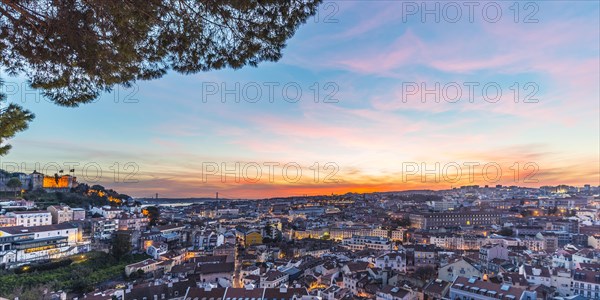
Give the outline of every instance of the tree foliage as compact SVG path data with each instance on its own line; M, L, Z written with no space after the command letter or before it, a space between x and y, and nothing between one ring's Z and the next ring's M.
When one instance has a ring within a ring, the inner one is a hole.
M247 65L254 66L263 61L276 61L280 59L286 41L307 18L314 14L318 5L323 0L299 0L289 1L267 0L127 0L123 1L85 0L56 1L50 0L28 1L0 0L0 61L11 75L23 73L29 78L32 87L42 89L43 95L59 105L74 106L93 101L103 91L109 91L116 85L130 86L134 81L160 78L170 69L187 74L230 67L236 69Z
M110 201L110 198L118 199L122 202L130 198L128 195L118 193L118 192L111 189L106 189L99 185L92 186L94 191L102 191L102 193L94 193L90 192L91 188L87 184L83 183L67 192L60 192L48 193L41 189L32 190L25 193L23 196L26 200L34 201L38 207L44 209L48 206L53 205L64 204L72 207L85 208L89 208L89 206L97 206L114 205L115 201Z
M514 233L512 229L507 227L503 227L498 233L500 235L508 237L512 236Z
M130 253L132 249L131 238L129 234L125 232L118 232L115 233L111 242L111 248L110 253L115 259L120 260Z
M276 61L280 59L286 42L295 32L297 28L316 12L316 8L322 0L297 0L289 1L267 0L131 0L117 1L95 0L71 0L65 1L43 0L0 0L0 63L12 77L24 73L33 88L41 89L44 96L54 103L65 106L76 106L96 100L102 91L111 91L115 85L130 87L135 81L160 78L170 69L187 74L230 67L236 69L245 65L256 66L263 61ZM0 92L0 156L5 155L12 147L5 142L17 133L26 129L35 116L15 103L4 107L5 95Z
M0 92L0 156L6 155L11 148L11 145L5 143L7 140L15 136L15 134L28 128L29 122L34 119L34 114L13 103L6 105L6 95ZM3 82L0 78L0 91L3 86ZM1 50L1 43L0 48Z
M10 178L6 184L7 187L14 189L21 188L22 186L22 182L16 177L12 177L14 178Z
M145 255L134 255L120 261L116 261L113 257L108 254L101 252L91 252L85 254L86 260L76 264L66 265L55 268L51 267L47 268L38 267L35 271L24 274L19 273L11 274L3 274L0 278L0 295L13 299L18 296L21 299L41 299L40 295L45 291L52 291L63 290L69 292L78 292L87 291L94 287L102 289L106 283L111 280L119 280L123 279L125 265L141 261L149 257ZM62 261L56 264L63 264Z
M395 219L395 225L398 227L410 227L411 223L411 222L408 215L400 219Z
M19 178L15 177L11 177L6 184L6 186L14 191L15 191L15 195L16 195L18 188L19 190L22 186L22 183Z
M158 224L157 223L160 217L160 211L158 206L149 206L145 208L142 211L143 214L148 217L150 226L154 226Z
M421 266L416 269L414 274L416 278L426 282L430 280L436 276L436 271L434 267L428 265L426 266Z

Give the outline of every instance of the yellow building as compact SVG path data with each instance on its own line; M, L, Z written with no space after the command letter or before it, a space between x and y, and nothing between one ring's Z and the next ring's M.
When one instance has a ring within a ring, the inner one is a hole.
M31 189L35 190L36 189L42 188L48 191L55 191L68 190L77 186L77 181L76 177L69 175L60 175L56 174L53 176L45 176L44 174L34 171L31 175Z
M236 235L241 244L246 247L249 246L253 245L262 244L263 237L260 231L261 230L245 228L238 227L237 229L236 227Z
M250 245L262 244L262 240L263 238L261 234L257 231L254 231L247 234L246 233L245 240L245 245L252 246Z

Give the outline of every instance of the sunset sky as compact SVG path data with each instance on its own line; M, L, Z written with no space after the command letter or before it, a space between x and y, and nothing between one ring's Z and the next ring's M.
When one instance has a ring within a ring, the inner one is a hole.
M468 7L462 5L462 15L455 24L446 19L455 17L451 6L436 24L434 15L407 14L408 6L392 1L341 1L322 4L318 17L310 18L289 41L282 60L236 70L213 71L189 76L171 73L159 80L138 82L136 88L105 94L98 102L75 108L64 108L52 104L19 86L24 80L3 75L10 101L19 102L37 115L30 128L9 142L14 146L10 154L0 159L4 170L18 164L25 173L36 169L55 174L54 162L66 171L68 163L78 163L75 174L81 182L98 183L135 197L214 197L215 191L228 198L245 198L419 189L442 189L469 184L537 186L562 184L600 184L600 13L598 1L549 1L527 7L520 1L518 16L513 2L498 2L502 13L494 24L492 7L482 16L482 5L474 8L474 21L469 22ZM237 183L230 173L222 180L222 163L243 176ZM234 90L238 82L242 97L239 103L222 89ZM424 93L421 86L433 91L438 83L445 99ZM472 183L469 179L469 166L475 164ZM282 176L283 166L288 164L288 177ZM302 176L296 175L296 164L302 167ZM469 86L473 86L474 98L469 99ZM256 166L260 167L263 175L257 179ZM462 97L456 97L457 86L461 87ZM488 86L486 98L482 97L483 86ZM497 86L503 94L495 100ZM315 164L319 165L319 179L315 175ZM102 168L101 176L91 165ZM457 179L457 165L463 174ZM515 104L515 90L520 92ZM118 163L119 177L114 175ZM495 172L499 165L503 174Z

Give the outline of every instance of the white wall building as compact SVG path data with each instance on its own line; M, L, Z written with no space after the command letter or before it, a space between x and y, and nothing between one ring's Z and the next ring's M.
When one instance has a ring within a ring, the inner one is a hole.
M392 244L389 239L385 238L378 237L360 236L354 236L351 238L343 240L342 244L350 250L356 251L365 249L366 248L377 250L383 250L392 251Z
M383 269L388 268L401 272L406 272L406 254L403 252L391 252L380 256L375 259L375 263L376 267Z
M48 225L52 225L52 217L50 212L46 211L16 211L14 212L10 212L5 215L16 218L16 226L23 226L28 227Z

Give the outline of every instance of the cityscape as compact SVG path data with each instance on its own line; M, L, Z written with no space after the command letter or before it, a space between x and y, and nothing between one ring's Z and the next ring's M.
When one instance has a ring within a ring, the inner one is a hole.
M600 1L395 1L261 0L233 1L181 0L0 0L0 300L547 300L600 300Z
M85 299L234 299L454 299L464 297L476 299L515 299L594 298L600 287L600 186L546 186L538 188L511 186L464 186L438 191L431 190L270 198L257 200L211 198L191 199L132 198L98 185L90 186L67 174L57 178L38 173L26 174L2 173L0 191L14 193L9 180L16 178L25 183L15 192L23 194L22 200L0 202L5 213L0 217L0 265L17 273L3 278L2 293L18 293L31 284L41 297L62 299L76 295ZM83 264L88 260L108 269L113 268L100 264L104 256L123 259L115 273L86 279L67 277L72 291L50 291L55 282L39 283L37 277L64 261Z

